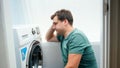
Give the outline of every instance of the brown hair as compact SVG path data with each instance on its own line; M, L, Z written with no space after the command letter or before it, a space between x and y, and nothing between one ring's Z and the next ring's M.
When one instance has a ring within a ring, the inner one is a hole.
M52 20L55 16L58 16L58 19L62 21L66 19L67 19L70 25L74 24L73 23L73 17L70 11L65 9L63 9L56 11L51 17Z

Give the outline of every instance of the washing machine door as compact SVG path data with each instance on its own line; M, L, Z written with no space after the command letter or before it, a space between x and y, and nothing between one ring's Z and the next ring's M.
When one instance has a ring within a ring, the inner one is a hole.
M26 63L26 68L42 68L42 51L40 46L40 42L37 41L33 42L33 43L30 47L28 51Z

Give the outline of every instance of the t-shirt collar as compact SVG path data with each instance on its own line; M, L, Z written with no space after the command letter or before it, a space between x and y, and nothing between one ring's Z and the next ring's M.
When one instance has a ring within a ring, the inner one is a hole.
M65 36L65 40L67 40L72 33L73 35L73 31L74 32L76 28L74 28L67 36L66 38Z

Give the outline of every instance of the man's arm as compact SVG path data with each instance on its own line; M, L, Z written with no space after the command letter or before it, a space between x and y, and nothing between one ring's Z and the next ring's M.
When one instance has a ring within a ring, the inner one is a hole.
M56 35L55 34L54 35L55 29L51 28L54 26L52 25L48 31L46 35L46 40L49 42L58 42Z
M68 59L68 61L65 67L66 68L78 68L78 66L79 66L82 55L80 54L69 54Z

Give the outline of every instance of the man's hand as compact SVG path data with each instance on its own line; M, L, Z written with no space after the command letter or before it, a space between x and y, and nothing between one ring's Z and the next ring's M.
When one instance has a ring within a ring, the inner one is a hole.
M50 42L58 42L57 37L56 39L56 35L54 35L55 29L55 27L53 23L52 25L49 29L46 35L46 40Z

